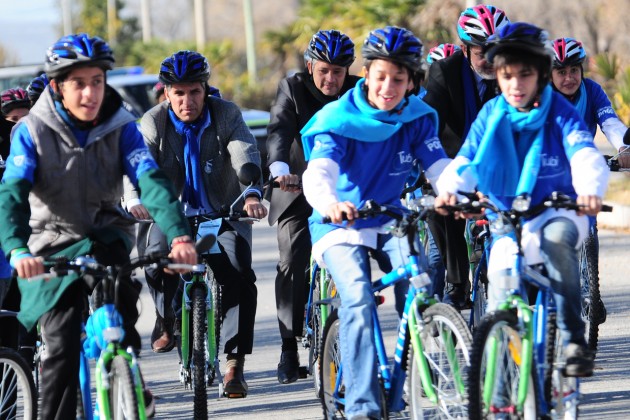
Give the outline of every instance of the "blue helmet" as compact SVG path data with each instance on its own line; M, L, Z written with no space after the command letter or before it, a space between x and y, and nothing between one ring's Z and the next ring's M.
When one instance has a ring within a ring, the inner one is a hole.
M45 73L42 74L32 79L26 89L28 97L32 104L34 104L49 83L48 79Z
M393 26L388 26L371 31L365 40L362 49L362 57L367 60L382 59L389 60L400 64L411 70L414 74L423 70L423 43L412 32L407 29Z
M182 50L163 60L159 73L159 80L166 85L170 85L178 83L200 82L205 83L209 80L211 73L210 65L205 57L197 52L186 50Z
M354 51L354 44L348 36L337 30L321 30L314 34L304 54L305 60L309 59L323 61L327 63L344 67L348 67L353 63L355 58Z
M488 62L493 63L496 54L506 51L521 53L523 52L543 57L549 60L549 66L554 55L553 49L548 39L547 32L537 26L523 22L513 22L502 27L494 34L489 37L486 44L483 49Z
M113 69L115 61L112 51L107 43L101 37L91 37L87 34L81 33L62 37L47 50L47 56L45 64L45 72L49 79L57 78L61 75L65 74L75 67L82 66L96 66L101 68L105 71Z

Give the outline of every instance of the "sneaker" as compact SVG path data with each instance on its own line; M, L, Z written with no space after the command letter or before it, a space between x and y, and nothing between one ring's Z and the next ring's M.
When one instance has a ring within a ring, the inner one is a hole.
M284 350L281 354L280 362L277 369L277 375L279 383L283 384L287 384L292 383L297 381L300 375L299 356L297 350Z
M588 349L586 345L574 343L569 343L564 350L566 361L564 372L565 377L589 377L593 375L594 361L593 353Z

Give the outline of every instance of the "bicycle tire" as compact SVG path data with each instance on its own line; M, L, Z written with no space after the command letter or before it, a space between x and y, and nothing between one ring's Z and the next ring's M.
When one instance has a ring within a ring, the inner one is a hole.
M322 388L322 394L320 398L323 411L324 419L329 420L334 420L345 419L343 406L333 400L333 396L335 389L337 372L341 363L341 355L339 339L339 329L340 323L337 311L335 310L330 313L323 330L322 345L319 357L321 361L319 374Z
M498 411L502 418L529 420L537 420L537 389L535 385L536 373L533 367L529 373L528 389L522 413L516 413L515 409L520 375L521 338L516 314L512 311L496 311L487 314L475 331L471 355L471 363L468 373L468 415L471 420L484 419L493 419ZM501 375L494 378L495 385L492 390L492 401L488 407L484 402L484 381L488 367L488 352L486 346L491 338L496 338L498 342L497 355L497 370ZM498 366L502 362L504 366Z
M547 319L546 356L546 362L549 367L545 372L545 397L551 412L546 418L561 419L569 420L577 419L579 415L579 395L577 379L570 377L565 377L562 372L566 361L563 352L562 340L556 322L556 314L552 312Z
M322 391L320 377L319 373L320 361L319 355L322 338L322 322L321 309L320 305L313 305L313 302L318 301L321 295L321 284L320 280L321 272L321 268L318 267L312 279L316 283L313 289L313 294L311 297L311 302L310 319L306 321L308 322L312 332L309 337L309 369L312 376L316 397L321 399Z
M3 397L0 401L0 411L2 418L7 418L29 420L36 420L38 412L37 399L37 394L30 369L22 357L17 353L10 349L4 348L0 348L0 393Z
M207 386L212 386L217 375L218 363L218 358L220 342L220 338L217 332L220 328L220 313L218 312L219 300L219 286L211 270L208 268L206 275L206 281L210 294L211 307L210 316L208 320L207 332L208 342L207 379L206 382Z
M580 263L579 266L581 270L583 260L586 260L586 280L580 272L580 284L582 307L582 318L585 323L585 337L589 348L595 355L598 347L598 338L599 326L605 319L605 311L601 298L599 284L598 255L595 236L597 231L595 226L589 236L583 243L580 250L579 259Z
M128 361L122 356L118 355L113 358L109 377L110 387L108 392L111 418L113 420L140 420L139 406L137 398L133 376Z
M485 251L481 259L475 266L475 270L473 272L473 285L476 289L474 298L472 312L472 316L470 330L473 331L479 324L483 316L486 312L487 304L487 288L488 284L484 268L481 264L486 264Z
M423 356L428 363L431 374L433 388L439 399L434 403L425 397L420 378L420 369L412 347L409 353L411 358L410 369L410 407L411 419L417 420L427 418L467 418L467 396L465 390L465 377L467 369L470 364L470 350L472 346L472 337L464 319L452 306L440 302L429 307L422 312L423 329L410 334L420 334L423 350ZM450 343L453 338L456 359L452 359L452 346L444 343Z
M192 290L191 296L192 346L191 371L192 371L192 385L194 393L194 418L203 420L207 419L207 400L206 379L207 357L206 345L207 341L206 308L206 296L204 287L195 286Z

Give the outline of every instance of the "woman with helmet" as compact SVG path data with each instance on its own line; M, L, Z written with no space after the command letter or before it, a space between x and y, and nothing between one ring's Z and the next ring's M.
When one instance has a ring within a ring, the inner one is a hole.
M554 52L553 67L551 77L552 87L561 94L574 105L584 120L591 134L595 136L598 125L613 147L620 152L624 151L628 146L624 145L624 136L630 141L630 130L620 121L613 108L609 99L601 86L592 79L584 77L583 63L587 57L582 42L572 38L567 37L555 39L552 43ZM630 168L630 154L620 154L618 158L621 167Z
M415 73L422 68L423 44L412 32L404 28L388 26L370 32L362 47L365 78L339 100L327 105L313 117L301 132L308 165L303 177L305 197L315 210L309 220L314 257L325 264L335 281L342 303L339 310L342 351L346 389L345 415L351 419L380 418L380 396L371 313L375 305L370 283L369 253L375 255L380 267L397 267L408 252L407 239L395 237L381 229L392 220L383 216L359 221L357 210L370 198L384 205L401 206L399 194L416 158L421 164L429 180L433 182L449 162L437 137L437 114L413 94ZM401 284L395 288L397 313L402 314L407 285ZM332 224L322 223L322 216L330 217ZM342 221L344 213L350 222Z
M299 376L299 359L296 339L302 335L308 283L304 274L310 263L311 244L308 226L308 218L313 211L300 190L290 186L298 184L306 166L299 132L312 116L325 105L336 100L354 86L359 78L349 74L349 68L355 58L354 44L347 35L337 30L321 30L313 35L304 53L306 70L280 80L275 100L271 108L267 142L268 162L271 175L280 184L280 188L269 189L270 210L268 220L270 225L278 224L277 234L280 257L277 266L277 275L275 281L275 292L278 322L282 342L277 374L278 381L283 384L295 382Z
M165 86L166 100L148 111L141 119L141 128L146 144L160 167L165 171L181 201L187 215L211 213L234 202L246 187L240 184L237 174L244 163L253 163L259 166L261 161L255 140L244 121L240 110L235 104L212 95L208 83L211 73L210 65L204 56L195 51L177 51L162 61L158 78ZM230 221L222 223L217 238L220 250L209 255L206 260L222 287L222 340L227 361L224 377L224 394L228 397L245 397L249 391L244 376L245 356L252 353L257 297L256 277L252 267L252 225L246 222ZM180 282L179 276L148 269L144 272L154 299L158 320L152 338L152 347L155 352L169 352L175 345L173 325L175 315L181 306L181 299L173 298ZM261 219L268 213L261 203L262 191L260 184L245 191L245 198L240 203L249 216ZM158 252L168 250L169 242L158 226L150 225L140 241L146 246L146 252ZM147 218L146 210L138 198L138 190L125 190L125 200L128 209L136 218Z
M14 221L0 226L0 243L20 278L28 278L45 272L41 257L93 255L99 263L106 265L125 264L133 245L134 229L119 213L124 174L136 185L140 184L147 198L145 204L152 216L176 245L170 256L181 263L194 264L198 259L189 235L190 229L177 199L166 186L169 181L150 155L136 126L134 117L123 108L120 96L106 84L105 72L114 66L114 56L109 46L103 39L82 33L63 37L48 48L45 69L51 88L45 90L28 115L17 124L12 133L10 156L0 189L0 218ZM48 358L43 362L41 418L46 419L68 419L76 416L81 326L85 288L92 286L72 275L41 282L17 281L23 298L18 319L30 330L39 320L46 341ZM140 290L129 279L120 283L119 308L124 320L125 342L139 351L140 338L134 326L138 316L136 305Z
M502 28L489 38L485 51L487 60L494 65L502 94L484 106L472 126L464 144L457 156L440 177L437 183L440 193L435 206L455 202L457 190L472 191L476 190L504 208L511 208L514 197L525 195L531 199L531 206L538 205L556 191L569 195L585 207L579 212L549 209L523 225L523 243L533 240L540 244L535 252L525 249L528 264L543 263L553 281L554 297L558 308L557 321L565 346L566 359L565 376L591 376L593 368L593 358L586 345L581 310L577 249L588 232L588 218L583 214L594 215L600 210L609 172L604 160L593 143L593 138L576 109L549 85L553 52L549 47L546 32L528 23L512 23ZM507 235L494 238L488 268L489 290L488 310L494 309L500 300L499 280L506 275L507 255L514 250L514 239Z
M6 120L14 124L18 122L23 117L27 115L31 106L28 96L27 91L21 88L17 87L0 92L1 104L1 113Z

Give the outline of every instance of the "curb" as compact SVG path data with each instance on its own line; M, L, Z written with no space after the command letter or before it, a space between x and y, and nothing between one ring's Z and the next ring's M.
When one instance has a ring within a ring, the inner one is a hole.
M616 228L630 228L630 206L624 205L618 203L610 202L605 203L613 206L613 212L600 212L597 217L597 221L598 225L607 227Z

